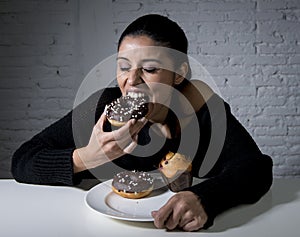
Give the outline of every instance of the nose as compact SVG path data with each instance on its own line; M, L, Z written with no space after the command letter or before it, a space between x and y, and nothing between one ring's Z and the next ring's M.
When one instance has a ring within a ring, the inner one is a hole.
M140 73L140 69L138 68L134 69L131 69L128 73L128 81L127 79L128 84L130 84L132 86L137 85L141 83L142 83L142 79Z

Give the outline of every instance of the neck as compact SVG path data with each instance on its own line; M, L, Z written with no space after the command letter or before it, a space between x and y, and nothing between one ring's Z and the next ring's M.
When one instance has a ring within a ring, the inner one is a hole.
M149 121L154 124L150 127L152 128L154 132L169 139L172 139L177 137L180 136L181 131L180 130L180 126L176 116L171 110L167 109L165 110L163 110L161 114L164 113L164 115L163 119L161 119L160 118L159 123L156 119L155 122L154 122L150 120ZM159 117L162 118L162 117L163 116Z
M168 108L159 104L151 104L150 107L151 105L149 116L148 118L151 123L156 123L165 124L166 122L169 110Z

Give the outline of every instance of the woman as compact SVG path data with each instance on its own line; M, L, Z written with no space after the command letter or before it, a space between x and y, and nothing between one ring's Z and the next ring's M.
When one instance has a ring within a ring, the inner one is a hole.
M188 43L185 34L177 24L165 17L153 14L140 17L128 26L120 37L118 45L117 70L118 87L105 89L93 95L64 117L44 130L22 145L15 153L12 160L12 173L17 181L42 184L58 184L73 185L89 174L88 170L99 169L98 173L104 172L110 164L116 164L124 169L152 170L168 151L180 151L193 157L193 176L205 178L205 181L179 192L171 198L158 210L152 210L155 227L169 229L180 228L186 231L192 231L210 227L218 214L236 205L255 202L268 191L272 182L272 159L261 153L251 137L231 113L228 105L205 84L199 81L187 81L190 76L190 68L187 56ZM119 129L112 131L109 126L104 112L105 106L114 99L126 94L145 95L152 100L148 117L138 120L132 119ZM225 127L224 139L220 136L222 146L211 169L202 176L200 170L205 161L213 137L212 133L215 128L220 131ZM90 128L83 115L90 111L95 112L95 120ZM86 125L85 133L88 139L80 138L84 136L79 132L82 122ZM185 139L183 134L190 134L193 140ZM174 58L172 51L181 52ZM97 108L90 109L97 100ZM182 96L174 96L178 90ZM180 144L188 140L186 147ZM149 130L156 131L149 136ZM146 154L135 153L140 150Z

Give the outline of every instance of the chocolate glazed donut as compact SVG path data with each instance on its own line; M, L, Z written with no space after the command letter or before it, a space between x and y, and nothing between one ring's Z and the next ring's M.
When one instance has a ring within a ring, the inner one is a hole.
M122 126L128 121L133 118L135 119L139 119L146 116L148 112L148 99L141 93L129 93L129 94L116 99L106 106L106 110L105 112L108 120L113 126L117 126L118 127Z
M152 192L153 188L154 180L152 176L149 173L140 171L124 171L115 175L113 179L112 186L112 190L117 194L125 198L136 199L138 199L144 197L148 195Z

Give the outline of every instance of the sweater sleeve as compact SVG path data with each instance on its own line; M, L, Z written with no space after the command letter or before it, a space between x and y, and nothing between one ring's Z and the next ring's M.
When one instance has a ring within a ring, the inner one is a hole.
M205 131L212 131L207 127L211 128L213 122L217 129L225 124L226 128L224 144L218 159L212 169L202 178L206 178L203 182L188 189L199 196L208 216L208 220L205 226L206 229L211 226L215 217L222 212L232 207L242 204L247 204L256 202L268 191L272 183L272 161L270 157L261 153L259 149L250 135L246 130L231 113L229 105L223 101L219 96L214 96L208 101L213 107L216 103L225 105L226 122L220 121L220 118L225 117L220 114L220 109L209 110L207 106L203 107L198 114L200 126ZM197 162L198 157L196 157L194 172L197 173L201 166L201 162Z
M61 119L48 127L23 144L17 149L12 158L11 171L14 178L19 182L39 184L62 184L71 185L74 183L73 176L73 168L72 155L75 148L72 135L72 113L70 112Z
M52 124L21 145L15 152L12 157L11 170L12 174L16 181L20 182L38 184L65 185L73 185L78 184L87 174L90 178L90 174L88 171L74 175L73 170L73 152L76 147L81 147L87 144L94 125L103 111L105 104L109 102L113 98L119 95L118 90L107 90L101 91L94 94L62 118Z

